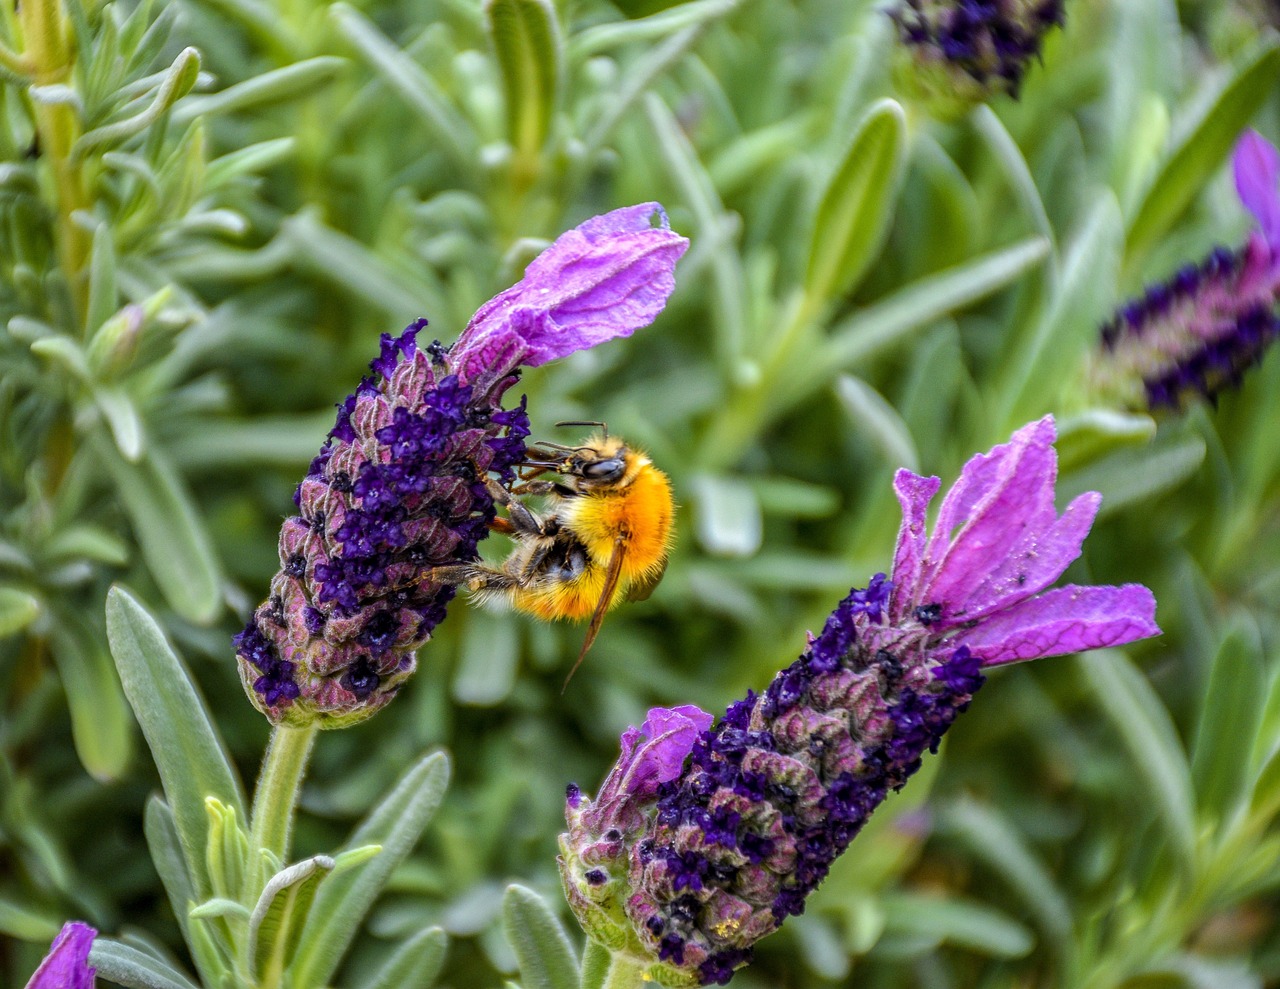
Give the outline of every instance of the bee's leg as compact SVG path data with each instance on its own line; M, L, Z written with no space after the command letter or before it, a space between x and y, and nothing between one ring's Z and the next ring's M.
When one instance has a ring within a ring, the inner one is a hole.
M508 590L520 585L520 581L510 573L480 564L452 564L430 568L423 571L420 578L422 582L431 582L452 586L462 586L471 591L492 590Z
M545 523L497 481L491 478L486 483L486 488L495 502L507 508L509 519L515 535L546 535Z
M569 488L557 482L541 479L536 480L522 481L512 486L512 494L539 496L545 496L553 493L564 497L571 497L576 493Z

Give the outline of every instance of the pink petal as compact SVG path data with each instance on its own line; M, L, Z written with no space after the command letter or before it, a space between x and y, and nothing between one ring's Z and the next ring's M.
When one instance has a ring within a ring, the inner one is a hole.
M926 514L929 503L940 488L940 479L936 477L923 477L901 468L895 474L894 489L901 506L903 517L897 540L891 577L893 582L889 610L889 621L895 623L901 621L912 607L920 577L922 560L926 542Z
M665 213L658 203L645 203L600 215L565 233L529 264L521 281L481 306L455 345L455 356L519 341L526 353L521 363L534 367L619 336L626 336L656 319L674 288L674 268L689 242L669 229ZM655 228L649 221L657 214L662 224Z
M1074 499L1062 516L1048 524L1027 529L1020 540L985 578L969 598L953 615L954 622L968 622L1014 605L1040 592L1053 583L1080 554L1083 542L1091 527L1101 502L1101 494L1088 492Z
M1233 168L1236 187L1242 203L1256 218L1268 243L1273 250L1280 250L1280 191L1276 188L1280 174L1280 153L1256 131L1248 130L1239 140L1233 156Z
M926 571L921 603L942 603L945 617L954 616L980 584L1003 563L1007 554L1027 536L1052 525L1055 517L1053 503L1057 456L1052 446L1055 434L1052 416L1017 431L1006 448L993 450L992 455L970 474L966 487L954 500L955 509L948 515L948 523L963 523L940 559L933 555L934 545L944 534L942 514L929 546L931 569ZM989 487L978 499L970 487L983 480ZM995 476L991 476L991 463L997 463ZM963 475L957 489L967 481Z
M967 645L986 667L1122 644L1159 634L1160 630L1155 621L1155 601L1151 591L1142 585L1130 584L1121 586L1067 586L1050 591L991 617L952 640L954 645Z
M93 989L96 970L88 964L88 957L97 933L95 929L76 920L65 924L55 938L50 950L27 984L26 989Z

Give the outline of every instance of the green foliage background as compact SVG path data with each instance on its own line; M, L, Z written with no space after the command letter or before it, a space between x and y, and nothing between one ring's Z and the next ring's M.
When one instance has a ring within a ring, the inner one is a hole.
M253 778L268 732L237 684L229 638L265 591L292 489L384 333L425 314L446 341L556 233L608 208L657 198L691 242L669 309L651 329L524 376L537 437L563 418L605 419L671 474L680 504L680 538L666 578L651 601L616 612L569 690L558 688L583 632L455 605L402 696L370 723L320 738L295 843L299 855L327 850L428 746L452 753L454 780L425 837L375 907L338 984L359 987L385 945L439 924L451 938L439 986L495 986L520 975L500 921L503 889L514 878L559 902L554 856L566 781L593 788L616 756L618 733L656 703L724 707L792 660L839 597L888 565L898 518L888 483L898 465L953 478L964 459L1048 411L1060 420L1063 496L1096 488L1106 500L1075 579L1152 586L1165 636L1127 651L1048 661L997 673L914 784L884 807L812 901L733 983L749 987L1255 987L1280 981L1276 909L1280 875L1280 672L1274 658L1280 565L1280 358L1273 354L1223 401L1159 420L1109 404L1085 373L1099 321L1127 294L1248 230L1224 163L1245 125L1280 138L1274 3L1075 0L1021 94L942 122L904 64L879 4L857 0L518 0L67 2L65 23L44 36L26 0L0 13L0 853L0 983L21 985L65 917L186 958L142 836L143 807L158 781L107 652L103 600L112 581L131 586L182 652L244 779Z

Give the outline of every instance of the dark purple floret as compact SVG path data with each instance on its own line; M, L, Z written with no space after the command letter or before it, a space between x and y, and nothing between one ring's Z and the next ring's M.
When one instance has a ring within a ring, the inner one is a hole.
M1031 62L1040 55L1044 35L1051 28L1062 25L1065 18L1064 0L901 0L886 11L897 27L901 42L912 49L925 63L940 62L950 66L981 87L1003 91L1016 98L1022 81Z

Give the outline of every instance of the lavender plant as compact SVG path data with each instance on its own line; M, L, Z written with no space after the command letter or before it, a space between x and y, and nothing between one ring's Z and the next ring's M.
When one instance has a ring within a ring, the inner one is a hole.
M128 714L98 628L108 581L118 578L164 637L190 666L148 669L142 684L197 682L212 715L184 706L165 773L186 827L215 827L201 800L214 794L229 847L254 830L234 780L259 762L264 733L226 646L278 570L281 514L382 334L429 312L431 336L448 341L558 233L614 204L661 199L692 244L661 326L525 375L532 431L546 437L558 419L600 419L650 452L676 487L679 535L666 579L650 601L617 610L564 699L557 693L579 631L452 604L393 703L362 724L272 756L278 769L310 756L287 861L375 842L385 850L359 867L335 855L319 893L361 885L323 936L346 948L334 985L445 985L602 986L610 955L563 932L554 857L565 779L597 781L616 757L619 732L653 706L718 708L775 675L780 645L822 625L829 603L886 561L900 512L890 485L896 467L946 476L1026 422L1056 414L1063 500L1094 489L1105 497L1075 583L1143 582L1157 594L1164 636L1154 644L1000 672L901 793L886 802L732 985L1141 987L1266 984L1275 981L1275 601L1276 367L1269 355L1217 402L1157 418L1079 385L1102 324L1120 303L1219 245L1248 239L1227 160L1246 127L1276 139L1277 53L1266 4L1071 0L1011 99L997 96L942 123L883 3L748 0L309 4L203 3L89 5L66 0L70 70L51 91L21 74L2 80L4 237L37 259L56 256L58 155L30 137L43 108L87 106L107 126L152 107L165 69L190 45L201 61L192 91L111 147L86 149L83 193L66 226L112 233L117 311L170 288L138 342L123 376L96 379L126 393L139 413L146 453L118 485L112 432L89 386L28 346L14 314L82 332L36 304L0 319L1 628L23 625L0 646L0 983L24 985L66 917L78 917L195 982L185 937L238 919L191 920L149 865L144 829L167 862L186 861L160 804L139 813L156 779L149 759L128 756ZM17 261L0 275L0 292L58 294L61 267ZM453 781L425 831L416 822L442 781L420 763L427 749L448 749ZM24 52L25 2L0 19L9 51ZM127 52L140 31L154 57L144 69ZM383 969L395 944L405 968Z

